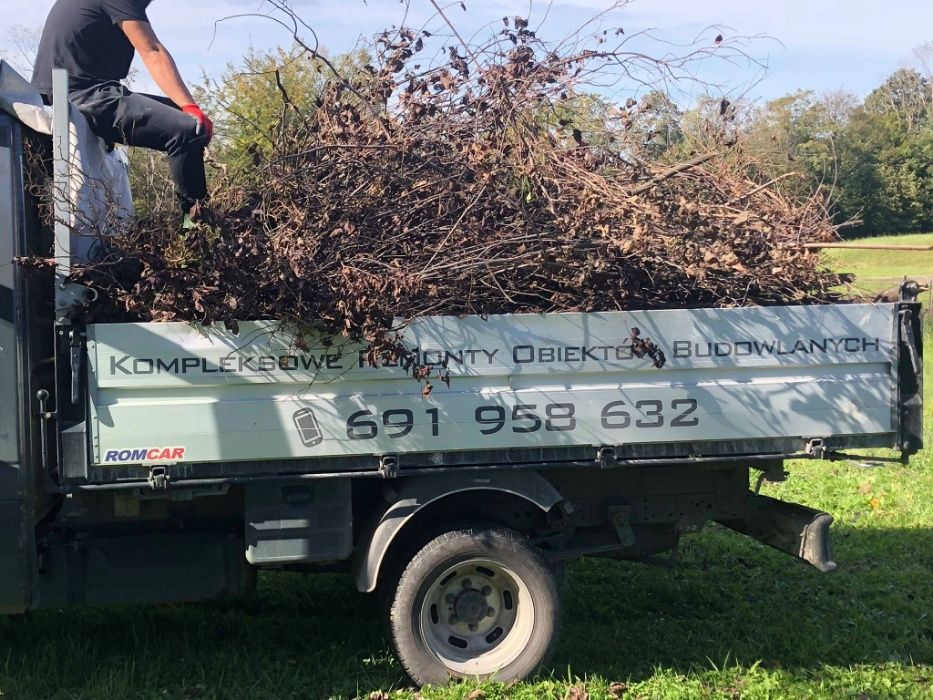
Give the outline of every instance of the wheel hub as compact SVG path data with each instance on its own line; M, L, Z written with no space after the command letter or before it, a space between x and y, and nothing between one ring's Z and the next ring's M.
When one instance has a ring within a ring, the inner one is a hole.
M457 595L453 606L455 614L459 620L469 625L478 623L487 616L487 611L489 607L487 600L480 591L472 588L470 589L465 589Z

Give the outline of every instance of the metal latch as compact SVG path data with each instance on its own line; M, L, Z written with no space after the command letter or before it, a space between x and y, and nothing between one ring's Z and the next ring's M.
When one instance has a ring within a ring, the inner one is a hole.
M149 475L147 480L149 485L152 490L167 490L170 482L170 477L165 466L157 466L150 469Z
M600 446L597 451L597 455L596 460L600 467L604 469L613 467L617 465L617 459L616 448L612 446Z
M900 317L902 336L902 340L907 346L913 371L915 375L919 375L921 370L921 363L911 320L912 313L910 309L905 309L900 312Z
M805 450L806 453L812 457L818 459L823 459L827 452L824 438L813 438L808 441Z
M50 396L48 390L44 389L39 389L36 393L36 397L39 407L37 415L40 422L39 427L40 431L41 453L41 462L43 473L48 473L49 469L48 441L47 422L55 418L55 413L47 410L47 402Z
M72 405L78 405L80 401L80 378L83 344L83 333L73 329L69 333L70 362L71 380L71 401Z
M382 477L386 479L393 479L397 477L399 472L399 467L397 455L384 455L380 457L379 472Z

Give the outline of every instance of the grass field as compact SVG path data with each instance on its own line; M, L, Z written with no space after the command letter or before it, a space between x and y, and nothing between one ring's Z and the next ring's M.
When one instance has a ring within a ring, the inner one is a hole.
M825 259L834 267L842 271L851 272L857 275L856 287L874 291L884 289L903 279L905 275L920 282L933 283L933 251L894 251L843 249L826 250ZM876 237L852 242L898 245L933 245L933 233L921 233L894 236ZM931 299L928 295L924 301L928 304Z
M254 600L202 605L48 611L0 620L0 697L6 698L349 698L460 699L741 698L933 698L933 451L926 450L909 465L874 468L847 463L792 463L788 482L765 485L762 492L834 513L834 556L840 571L827 575L717 526L684 540L677 565L665 568L597 560L580 561L569 568L562 641L549 667L532 682L508 686L461 684L415 692L408 685L384 638L375 600L357 593L347 575L264 574ZM900 262L885 255L882 270L919 275L914 254ZM849 263L875 267L848 252ZM933 424L933 406L927 403L926 426ZM924 334L933 348L933 326ZM933 353L928 353L927 371L933 370Z

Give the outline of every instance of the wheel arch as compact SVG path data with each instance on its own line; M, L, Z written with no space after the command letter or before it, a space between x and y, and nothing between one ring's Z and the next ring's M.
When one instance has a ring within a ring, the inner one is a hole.
M353 574L358 591L370 592L375 590L389 552L400 547L404 540L404 533L415 533L420 525L432 521L440 514L455 516L481 494L493 494L500 505L509 503L534 507L543 517L564 498L552 484L536 471L506 473L485 472L472 474L414 477L401 479L393 502L382 515L368 537L358 544L353 564ZM476 513L480 519L485 513Z

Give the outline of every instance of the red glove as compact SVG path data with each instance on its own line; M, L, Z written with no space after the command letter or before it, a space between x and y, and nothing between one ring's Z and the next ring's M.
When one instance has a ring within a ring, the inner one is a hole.
M197 120L198 124L198 135L202 132L206 133L208 140L212 139L213 135L213 123L201 109L200 107L194 104L189 104L182 107L182 111Z

